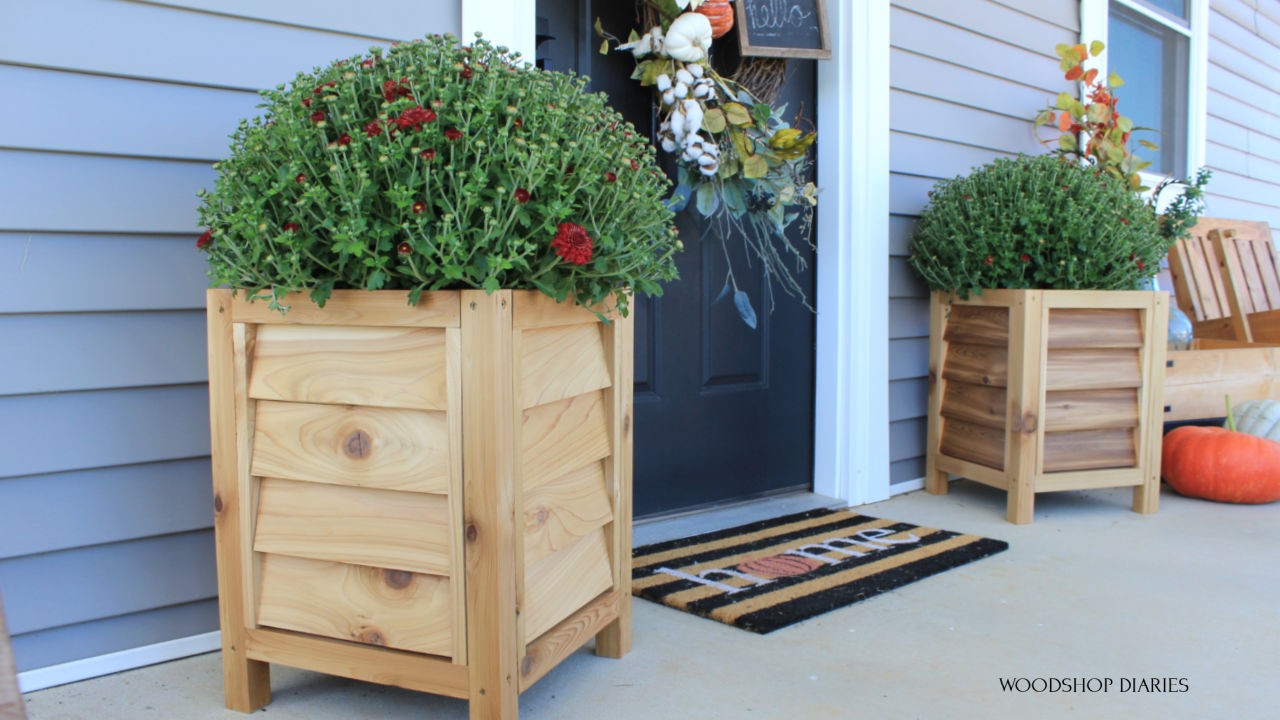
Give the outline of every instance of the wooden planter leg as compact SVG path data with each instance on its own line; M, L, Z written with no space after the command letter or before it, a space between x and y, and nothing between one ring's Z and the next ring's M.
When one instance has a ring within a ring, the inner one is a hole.
M246 714L260 708L270 702L269 664L248 659L246 643L247 612L244 585L246 554L242 539L247 535L248 511L238 499L246 496L241 491L241 469L237 461L237 429L239 422L235 400L236 374L233 352L234 338L230 312L226 296L216 301L214 291L210 291L208 306L209 375L211 387L221 389L210 400L214 518L218 572L219 609L222 632L222 656L226 707ZM247 459L243 470L247 477Z
M515 720L518 712L518 631L516 577L516 527L524 527L515 516L513 447L515 443L512 360L512 301L510 292L466 291L462 293L462 343L464 519L470 718L474 720Z
M941 412L946 383L942 375L943 365L947 350L947 342L944 336L944 331L947 308L936 291L931 298L930 319L929 416L928 414L925 488L928 493L936 495L943 495L948 493L948 473L935 467L941 443L942 423Z
M1048 319L1040 293L1030 292L1011 308L1010 324L1009 367L1010 414L1007 419L1006 451L1007 503L1007 521L1016 524L1030 524L1034 516L1035 483L1039 470L1038 466L1042 381L1039 369L1043 363L1044 341Z

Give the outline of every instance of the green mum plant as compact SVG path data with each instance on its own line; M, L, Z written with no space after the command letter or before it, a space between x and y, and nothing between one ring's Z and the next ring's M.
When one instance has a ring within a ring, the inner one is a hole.
M415 305L423 291L452 288L536 289L560 301L569 297L586 306L612 302L625 314L630 290L661 295L661 282L677 278L673 255L682 248L664 199L672 184L656 165L654 148L599 95L585 92L586 78L539 70L481 39L467 48L450 36L435 36L342 60L300 75L290 84L263 91L263 115L239 124L228 158L218 163L215 189L202 193L201 221L208 229L196 243L209 255L211 284L243 289L278 308L286 293L305 290L321 307L335 288L407 290Z
M986 288L1039 289L1135 289L1141 281L1153 277L1170 245L1150 208L1120 179L1053 155L1001 158L965 176L939 182L929 193L929 203L916 225L909 262L932 289L953 292L965 298Z

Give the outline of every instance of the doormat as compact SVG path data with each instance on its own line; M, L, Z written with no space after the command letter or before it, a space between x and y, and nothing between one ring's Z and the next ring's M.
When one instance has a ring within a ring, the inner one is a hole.
M767 633L1007 549L1007 542L862 515L850 511L814 510L695 536L640 547L633 550L633 593L646 599L758 633Z

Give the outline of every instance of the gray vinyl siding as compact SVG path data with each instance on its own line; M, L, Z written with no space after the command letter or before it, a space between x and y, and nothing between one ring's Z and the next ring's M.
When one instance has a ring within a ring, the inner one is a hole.
M1211 216L1266 221L1271 225L1275 239L1280 242L1280 0L1211 0L1205 163L1215 172L1207 192L1208 210Z
M1061 92L1072 90L1061 78L1053 48L1058 43L1077 43L1079 33L1078 0L894 0L891 11L890 266L889 298L890 334L890 483L897 484L922 478L925 469L928 351L928 290L906 263L912 228L933 182L962 174L997 157L1044 151L1032 137L1030 118Z
M224 155L238 121L257 112L257 89L292 79L296 71L430 32L460 32L457 1L373 0L363 3L309 0L43 0L4 3L0 31L0 199L0 430L9 450L0 457L0 584L20 672L217 630L203 300L206 282L202 256L195 251L197 190L212 183L211 163Z

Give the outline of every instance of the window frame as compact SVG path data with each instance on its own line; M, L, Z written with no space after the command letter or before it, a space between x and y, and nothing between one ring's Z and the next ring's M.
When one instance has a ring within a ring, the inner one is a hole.
M1081 0L1081 24L1080 41L1086 43L1099 38L1105 42L1109 37L1109 14L1112 2L1188 38L1187 89L1185 167L1172 169L1173 177L1188 177L1205 164L1206 148L1208 39L1209 0L1188 0L1188 16L1186 26L1171 19L1169 15L1139 0ZM1154 187L1164 176L1143 171L1143 184ZM1106 52L1092 63L1104 77L1108 74Z

